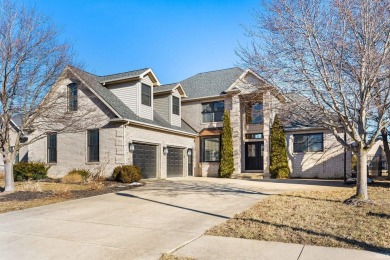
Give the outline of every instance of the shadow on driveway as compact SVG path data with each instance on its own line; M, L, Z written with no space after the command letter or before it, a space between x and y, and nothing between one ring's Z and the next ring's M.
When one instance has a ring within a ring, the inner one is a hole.
M143 200L150 202L156 203L167 206L173 207L190 211L198 213L216 217L226 219L230 219L230 217L225 216L208 212L198 210L180 206L167 203L149 199L145 198L126 193L115 193L116 195L133 198Z

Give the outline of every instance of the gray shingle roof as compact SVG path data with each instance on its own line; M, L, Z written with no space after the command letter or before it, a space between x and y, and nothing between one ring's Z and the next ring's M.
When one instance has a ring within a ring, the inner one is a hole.
M116 96L99 82L99 77L97 76L74 67L69 66L72 72L81 78L89 87L107 103L119 114L122 118L139 122L167 128L171 129L185 132L193 134L198 133L186 123L182 119L182 127L174 126L170 124L164 119L154 110L154 119L152 120L142 118L138 116Z
M235 66L234 68L225 69L221 70L206 72L197 74L184 80L180 82L189 98L196 98L210 96L215 96L219 95L229 88L244 72L244 70Z
M109 75L103 76L97 76L100 82L105 82L115 80L138 77L139 76L148 70L150 68L145 68L143 69L135 70L126 72Z
M167 84L159 86L153 88L153 93L158 93L170 91L174 89L179 83L173 83L171 84Z

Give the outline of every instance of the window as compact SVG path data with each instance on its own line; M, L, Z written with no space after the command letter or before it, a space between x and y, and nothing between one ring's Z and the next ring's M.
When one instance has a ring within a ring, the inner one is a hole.
M180 99L177 97L173 96L172 99L172 113L178 115L180 115Z
M246 123L249 124L259 124L263 123L263 104L261 103L250 103L248 107L245 109L247 109L246 114Z
M78 95L77 85L73 83L73 84L68 85L68 111L77 111L78 107L78 99L77 95Z
M220 160L220 136L214 137L216 136L212 137L206 137L202 138L202 161L205 162L219 162Z
M142 84L142 88L141 103L144 105L151 106L151 86L144 84Z
M57 161L57 133L50 133L48 134L47 135L47 159L48 163L56 163Z
M202 105L202 112L203 122L219 122L223 121L224 107L224 102L222 101L216 101L218 102L214 102L204 103Z
M261 133L253 133L249 134L246 134L246 139L263 139L263 134Z
M99 162L99 130L97 129L93 130L88 130L87 134L88 146L88 162Z
M295 134L294 137L294 147L293 145L294 152L319 152L323 151L323 135L322 133L319 133L315 134Z

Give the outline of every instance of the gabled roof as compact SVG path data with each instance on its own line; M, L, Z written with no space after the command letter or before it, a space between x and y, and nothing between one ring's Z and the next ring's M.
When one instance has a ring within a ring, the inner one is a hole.
M197 98L209 96L216 96L220 95L225 91L245 72L243 69L236 67L232 68L201 73L195 75L184 80L180 82L187 94L188 98Z
M153 88L153 93L156 94L171 93L175 90L178 89L179 92L182 97L186 97L187 96L183 88L180 83L173 83L171 84L167 84L159 86Z
M153 120L151 120L139 117L115 95L111 91L101 84L99 80L99 76L94 75L77 68L69 66L70 71L82 81L96 96L116 114L119 120L126 120L140 123L141 124L150 125L183 132L191 134L196 134L196 131L192 129L189 125L182 120L182 127L173 126L166 121L155 111Z
M159 81L156 76L150 68L143 68L145 69L141 69L130 71L119 73L109 75L101 76L97 76L99 80L99 82L103 84L103 85L110 82L125 81L125 80L138 79L143 77L148 74L152 77L156 84L154 85L160 85Z

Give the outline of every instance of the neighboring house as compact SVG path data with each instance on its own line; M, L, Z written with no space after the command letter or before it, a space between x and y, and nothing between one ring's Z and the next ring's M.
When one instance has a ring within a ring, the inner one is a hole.
M387 175L388 173L388 168L385 151L384 148L383 140L382 139L378 139L370 149L368 152L368 165L369 175L374 176L380 176Z
M93 110L83 121L84 125L79 131L58 132L54 131L46 132L38 128L29 135L33 136L45 133L46 137L28 146L28 161L45 161L50 165L49 174L54 177L61 177L74 168L82 168L108 175L112 173L114 167L125 164L133 164L141 166L143 178L165 178L179 176L218 176L223 113L226 108L230 112L233 134L235 174L248 173L262 173L269 177L269 162L270 133L273 120L279 109L286 101L285 96L276 88L252 71L236 68L200 73L178 83L162 85L151 69L144 69L105 76L97 76L73 67L67 67L60 79L52 90L65 94L59 105L59 110L76 117L93 107ZM343 177L344 161L350 168L350 156L344 157L344 150L328 132L323 129L315 128L295 129L286 127L289 161L293 177L324 178Z

